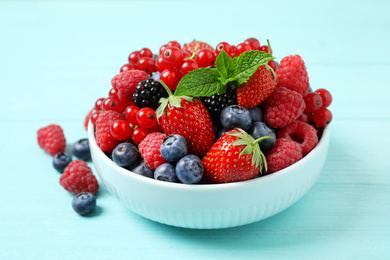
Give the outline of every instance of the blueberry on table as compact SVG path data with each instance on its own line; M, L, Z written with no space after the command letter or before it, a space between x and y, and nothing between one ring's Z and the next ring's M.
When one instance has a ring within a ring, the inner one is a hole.
M184 137L180 135L176 134L172 134L165 138L164 139L161 145L160 150L162 157L166 160L170 162L175 162L187 154L188 150L188 145Z
M65 168L67 167L72 160L72 156L69 154L65 152L61 152L63 153L57 153L53 158L53 166L59 173L63 173Z
M175 167L175 166L170 163L165 163L157 167L154 173L154 178L158 180L169 182L179 183L180 182L176 174Z
M79 214L81 215L85 215L91 212L95 209L96 205L96 199L94 195L90 193L86 192L81 192L74 197L72 201L72 206L74 210L75 211Z
M199 183L201 180L203 176L204 171L204 167L200 158L195 155L190 154L185 156L178 161L176 165L176 174L179 179L182 183L188 184L192 184Z
M119 143L114 149L112 153L112 158L114 162L118 165L122 167L127 167L125 168L133 167L140 159L140 154L137 147L134 144L130 143Z
M88 139L81 139L79 140L73 144L72 149L72 154L77 157L77 158L82 160L87 161L91 159L90 148Z
M146 165L144 161L142 160L140 163L130 170L133 172L140 175L150 178L154 178L154 171Z
M254 122L248 131L248 135L249 133L255 140L265 136L271 136L271 138L269 139L264 139L259 142L260 148L263 152L270 150L275 144L276 142L276 136L275 132L267 123L261 122Z
M247 130L249 129L252 123L252 120L248 109L238 105L232 105L223 109L220 116L221 122L224 128L230 130L236 128L240 128L246 131Z

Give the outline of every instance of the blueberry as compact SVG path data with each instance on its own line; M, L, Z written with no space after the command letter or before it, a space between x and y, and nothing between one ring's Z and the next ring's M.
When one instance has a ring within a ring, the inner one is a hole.
M132 167L140 160L140 156L139 152L137 148L134 144L130 143L119 143L114 149L112 153L112 158L115 163L119 166L129 168L127 167Z
M172 134L164 139L161 145L160 150L162 157L166 160L170 162L175 162L187 154L188 150L188 145L184 137L180 135L176 134Z
M132 169L130 170L135 173L149 178L153 178L154 176L154 171L146 165L144 161L142 160L141 162Z
M86 161L90 160L91 158L90 148L88 139L81 139L72 145L72 154L78 158L79 159Z
M169 182L179 183L180 182L177 176L176 177L175 166L170 163L165 163L157 167L154 173L154 178L158 180Z
M87 214L91 212L95 209L96 205L96 199L94 195L90 193L86 192L81 192L74 197L72 201L72 206L73 208L78 214L83 215Z
M229 129L230 130L236 128L240 128L246 131L250 128L252 121L248 109L238 105L230 105L222 110L220 118L222 124L225 129Z
M260 149L264 152L269 150L275 145L276 141L276 136L275 132L267 123L261 122L254 122L248 132L255 140L260 138L264 136L271 136L272 138L270 139L266 139L259 141Z
M59 173L63 173L64 170L72 160L72 156L69 154L65 152L63 153L57 153L53 158L53 166Z
M263 121L263 114L262 110L258 107L254 107L249 110L250 116L252 118L252 122L259 122Z
M176 174L179 179L182 183L189 184L199 183L201 180L203 176L204 171L204 167L200 159L200 158L195 155L190 154L185 156L178 161L176 165Z

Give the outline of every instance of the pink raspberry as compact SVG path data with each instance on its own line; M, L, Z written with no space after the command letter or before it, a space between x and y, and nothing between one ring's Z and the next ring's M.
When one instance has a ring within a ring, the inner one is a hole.
M162 157L160 150L161 145L164 139L167 135L163 133L158 132L154 132L147 135L138 145L139 151L146 165L153 170L154 170L159 166L164 163L165 163L169 162Z
M268 122L271 127L277 128L281 128L294 121L302 114L306 106L303 97L298 93L284 87L277 87L264 104L264 119Z
M279 130L278 134L278 138L283 138L291 140L296 142L301 146L303 153L303 157L307 154L318 144L318 140L317 131L310 125L304 122L300 121L295 121L290 124L286 126Z
M268 174L276 172L285 168L291 165L300 160L303 156L302 148L298 143L287 139L281 138L277 140L275 146L267 153L266 158L268 170L267 172Z
M110 129L111 126L116 120L125 119L123 115L117 112L111 110L107 110L100 113L96 121L95 127L96 131L95 133L97 145L102 151L107 153L111 153L116 146L120 143L120 141L115 139L111 134Z
M125 104L127 104L132 101L132 97L135 92L137 86L139 82L147 79L151 77L144 71L138 70L129 70L121 73L115 76L111 81L112 86L117 92L119 100Z
M306 95L309 89L309 80L308 75L305 64L301 57L298 55L291 55L283 58L280 63L276 71L277 76L279 81L278 86L282 86L297 92L302 96Z
M41 128L37 131L37 138L39 146L46 152L52 156L56 155L57 153L61 153L65 151L66 147L66 141L63 130L60 126L55 124L52 124L45 127Z
M93 174L91 169L85 161L81 160L74 160L66 167L63 173L60 178L60 184L63 188L72 193L77 194L81 192L88 192L94 194L98 191L99 185L96 178Z

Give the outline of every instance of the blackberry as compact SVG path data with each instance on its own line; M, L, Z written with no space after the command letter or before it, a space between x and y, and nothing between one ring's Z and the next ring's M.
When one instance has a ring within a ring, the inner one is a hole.
M132 99L137 107L149 107L155 110L156 109L158 108L160 98L164 97L168 97L168 95L161 83L152 79L153 78L149 78L149 79L139 82L136 88L136 90L132 97Z
M226 107L237 104L237 95L236 91L229 89L226 93L220 94L215 94L209 97L204 97L200 98L200 99L205 106L209 112L212 118L220 120L219 119L222 110Z

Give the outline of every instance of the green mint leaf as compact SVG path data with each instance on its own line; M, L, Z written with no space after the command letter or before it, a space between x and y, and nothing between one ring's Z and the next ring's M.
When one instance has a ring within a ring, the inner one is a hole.
M190 72L181 79L175 91L174 96L210 96L217 93L224 93L226 90L226 86L224 86L219 78L220 74L216 68L201 68Z
M268 61L275 59L271 54L261 51L254 50L243 53L233 59L235 70L232 76L237 82L237 86L239 86L243 83L247 82L250 77L254 74L258 67L264 64L267 64Z
M233 60L230 57L225 51L226 50L222 49L216 59L216 60L215 64L221 76L221 78L226 79L230 78L230 76L234 74L235 69Z

